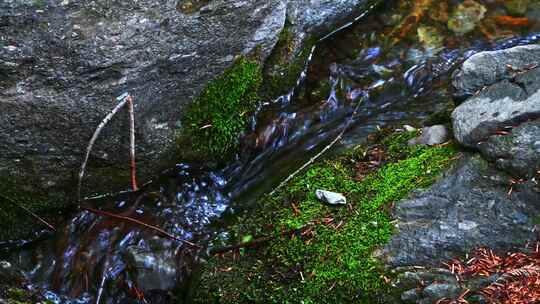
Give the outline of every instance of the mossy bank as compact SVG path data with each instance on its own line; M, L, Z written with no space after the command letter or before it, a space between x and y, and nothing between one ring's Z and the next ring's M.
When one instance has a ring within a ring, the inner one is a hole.
M200 303L240 303L244 302L267 303L338 303L355 301L368 303L380 293L387 294L390 288L385 283L383 267L373 255L374 251L388 241L393 231L391 214L392 204L407 196L410 191L431 185L439 175L451 162L457 151L453 145L435 147L417 146L409 147L406 143L415 133L394 133L382 132L370 138L368 144L354 148L335 158L316 163L274 195L263 198L258 206L252 210L246 210L231 227L227 244L247 242L248 246L211 257L204 267L196 301ZM323 204L315 196L316 188L343 193L348 199L348 206L334 207ZM260 236L271 236L259 244L252 240L260 240Z

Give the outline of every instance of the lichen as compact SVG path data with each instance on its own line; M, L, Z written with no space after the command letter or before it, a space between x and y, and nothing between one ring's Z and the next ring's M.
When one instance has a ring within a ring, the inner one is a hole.
M278 193L264 199L262 204L239 219L230 229L232 234L230 242L242 240L246 236L273 235L272 239L263 247L241 250L242 257L234 261L228 256L211 258L205 266L198 298L199 303L206 303L210 298L219 303L239 303L247 301L262 303L341 303L345 302L368 303L380 293L387 292L389 288L382 279L383 271L381 263L372 256L374 250L387 242L392 234L393 228L389 211L391 204L405 197L412 190L429 186L449 163L456 151L454 146L439 147L407 146L407 142L415 133L399 133L377 141L377 145L384 148L386 163L360 180L357 178L355 166L364 156L369 147L357 147L334 159L323 161L312 166L303 174L297 177ZM350 207L337 208L322 204L314 195L316 188L343 193L350 203Z
M260 65L255 61L242 57L236 61L234 65L220 76L205 87L200 95L187 109L182 121L183 129L179 139L180 145L189 144L191 153L183 155L187 158L203 160L224 160L238 147L240 134L245 131L250 115L256 108L259 98L258 92L262 81Z

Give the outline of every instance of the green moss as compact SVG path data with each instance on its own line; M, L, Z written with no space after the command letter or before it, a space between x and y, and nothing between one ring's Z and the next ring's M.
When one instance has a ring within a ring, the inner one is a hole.
M341 303L348 302L369 303L379 292L386 292L388 288L381 278L383 272L380 262L372 257L373 251L388 241L393 230L388 209L391 204L407 196L410 191L429 186L449 163L456 151L454 147L408 147L405 142L416 134L402 133L387 137L378 143L386 150L387 161L380 169L371 173L360 181L355 178L355 164L364 157L365 147L356 148L335 159L317 163L292 181L278 194L265 198L264 203L258 210L243 217L231 228L233 239L240 240L243 235L264 235L273 234L274 238L265 247L244 251L245 255L236 262L227 258L211 258L204 273L199 298L201 303L213 298L220 303L237 303L249 300L258 303ZM314 193L317 188L344 193L353 208L327 206L316 199ZM310 233L285 234L282 232L303 228L309 227ZM227 272L214 271L227 268Z
M267 98L274 98L278 96L286 94L290 89L294 87L299 76L305 67L307 59L312 49L316 42L315 38L308 39L303 42L303 47L298 51L296 46L300 43L295 36L290 23L287 22L281 32L277 43L269 57L265 62L264 79L264 96Z
M254 111L259 100L258 91L262 80L261 69L258 63L242 57L228 70L222 75L207 85L197 100L188 107L183 119L183 131L180 141L182 145L188 140L191 147L193 157L201 159L223 159L230 155L237 147L240 134L245 130L250 114Z
M4 291L0 283L0 297L6 302L1 303L12 304L28 304L37 303L48 304L52 304L52 302L47 300L43 300L33 292L18 288L12 287L7 287Z

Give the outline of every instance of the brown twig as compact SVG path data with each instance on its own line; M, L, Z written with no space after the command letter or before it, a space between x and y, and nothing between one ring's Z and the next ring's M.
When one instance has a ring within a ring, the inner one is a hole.
M146 228L154 231L165 237L184 243L193 247L200 248L200 246L193 243L189 241L181 239L173 235L158 227L148 224L136 219L127 216L119 215L113 213L92 208L88 207L81 207L81 209L98 215L103 216L114 218L118 220L135 224Z
M132 95L128 95L126 99L128 103L129 118L130 126L130 160L131 178L131 182L133 191L137 191L138 189L136 178L136 171L135 148L135 130L134 107Z
M0 196L15 206L23 210L29 214L37 220L46 226L50 229L54 231L56 231L55 227L39 216L27 208L22 205L19 204L13 200L0 194Z

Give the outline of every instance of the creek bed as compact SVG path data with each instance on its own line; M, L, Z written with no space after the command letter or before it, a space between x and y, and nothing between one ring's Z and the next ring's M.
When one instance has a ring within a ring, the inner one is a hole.
M66 220L65 224L54 236L2 253L3 257L24 270L36 290L55 303L125 303L143 296L151 303L166 303L174 298L189 298L191 285L196 279L200 261L206 256L208 244L231 241L227 226L240 214L245 214L256 208L260 197L274 188L291 173L316 154L346 128L345 136L327 155L332 155L365 141L368 135L381 128L409 124L420 126L425 123L444 122L454 105L449 80L452 71L466 58L480 51L504 48L524 44L536 43L540 37L530 33L539 27L535 15L540 9L534 8L526 12L518 12L497 2L480 1L460 9L448 1L415 1L390 1L349 26L320 41L315 47L297 86L290 89L288 94L265 103L242 141L242 149L234 161L221 169L210 171L199 164L177 164L141 192L91 199L86 205L135 218L165 230L179 238L202 245L204 249L197 249L183 243L158 236L155 232L131 224L85 212L81 212ZM465 9L472 6L485 18L476 21ZM527 24L523 16L508 16L527 13ZM476 29L463 33L469 25Z

